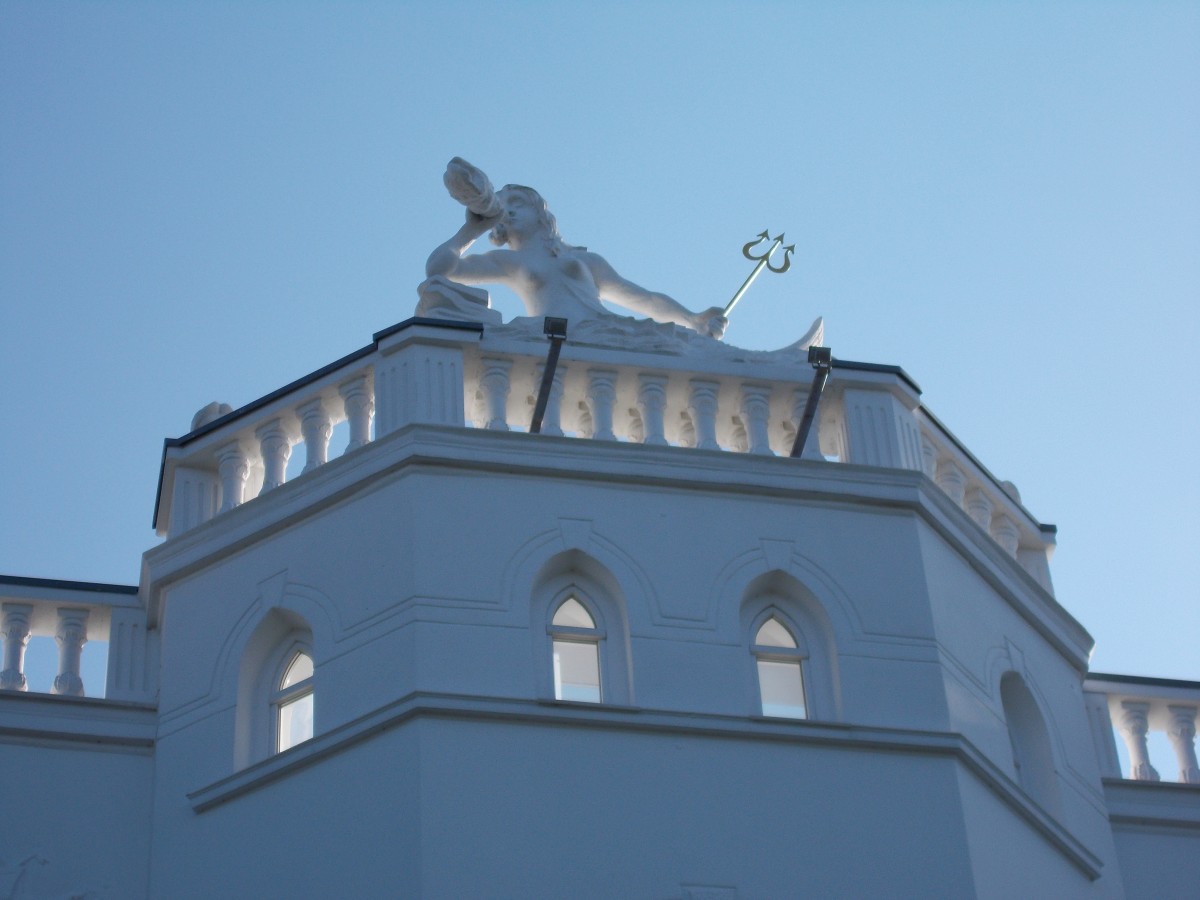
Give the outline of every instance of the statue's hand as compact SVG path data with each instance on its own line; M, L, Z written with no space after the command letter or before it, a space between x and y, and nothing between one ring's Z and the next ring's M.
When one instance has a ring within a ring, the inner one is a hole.
M482 215L466 208L466 228L473 232L476 236L481 235L490 230L502 220L502 212L489 216Z
M723 307L712 307L696 315L696 324L695 329L700 333L718 340L722 338L728 324L728 320L724 315Z

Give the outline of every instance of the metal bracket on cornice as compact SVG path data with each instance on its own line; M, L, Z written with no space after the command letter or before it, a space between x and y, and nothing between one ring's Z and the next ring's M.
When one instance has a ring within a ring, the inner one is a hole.
M808 436L815 418L819 401L832 370L832 350L826 347L810 347L808 351L808 360L814 367L815 373L801 421L798 427L796 437L790 454L790 458L797 458L801 456Z
M533 434L540 433L552 386L562 344L566 339L568 319L547 316L544 320L544 332L550 340L551 344L540 387L529 431Z

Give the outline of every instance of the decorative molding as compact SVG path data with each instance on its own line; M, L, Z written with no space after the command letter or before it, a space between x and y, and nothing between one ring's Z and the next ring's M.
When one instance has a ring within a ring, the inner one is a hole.
M186 794L194 812L201 814L311 766L387 730L424 717L476 721L504 721L514 724L544 724L656 734L682 734L694 738L737 739L830 747L868 753L884 752L951 758L1019 816L1055 850L1092 881L1100 877L1103 861L1023 792L968 739L955 733L828 724L812 721L612 707L606 705L492 698L428 692L416 692L218 781Z

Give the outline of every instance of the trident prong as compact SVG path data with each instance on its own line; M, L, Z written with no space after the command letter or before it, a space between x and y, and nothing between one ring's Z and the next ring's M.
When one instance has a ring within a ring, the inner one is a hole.
M784 273L790 268L791 260L791 255L795 250L795 245L789 245L783 248L784 252L784 261L781 267L777 268L768 261L767 266L772 272L779 273Z
M783 244L784 236L783 232L774 238L770 247L764 252L757 254L751 253L752 249L770 239L768 230L759 234L756 239L744 245L742 253L749 260L756 261L756 265L745 281L723 310L723 316L727 317L765 266L773 272L780 273L786 272L790 268L791 256L795 249L795 245L789 245L784 248L784 261L778 268L771 264L771 258L773 254Z
M753 261L757 261L760 257L751 254L750 249L769 239L769 231L764 231L758 235L756 239L744 245L742 252L745 257Z

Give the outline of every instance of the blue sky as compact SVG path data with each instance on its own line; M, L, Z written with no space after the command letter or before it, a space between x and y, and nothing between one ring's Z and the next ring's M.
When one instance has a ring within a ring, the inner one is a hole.
M1097 638L1096 670L1197 679L1199 502L1196 347L1200 329L1200 5L1194 3L693 3L688 4L28 3L0 3L0 370L6 390L4 440L0 442L0 573L136 584L141 552L156 543L150 523L162 438L185 433L194 411L214 398L238 406L367 343L372 333L411 315L426 255L462 218L440 182L447 159L461 154L501 182L531 183L547 197L568 241L602 252L625 276L698 308L725 302L748 271L739 247L766 227L798 244L791 272L761 278L734 314L727 340L746 347L773 347L799 336L818 313L837 357L902 365L922 386L926 403L993 472L1018 484L1027 508L1061 530L1052 569L1059 599ZM514 300L496 294L507 316L519 311Z

